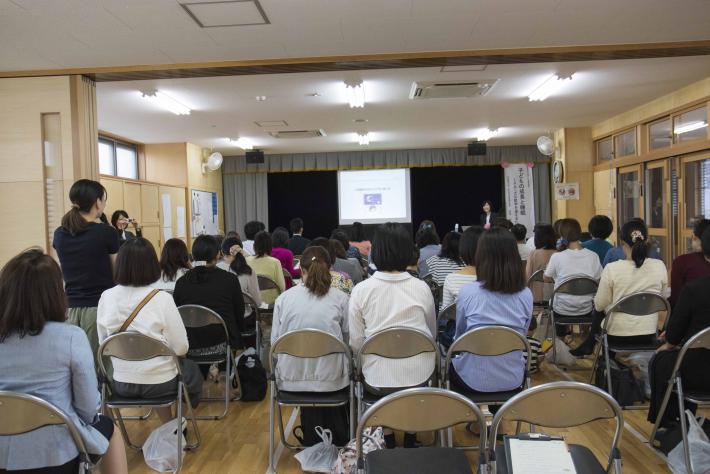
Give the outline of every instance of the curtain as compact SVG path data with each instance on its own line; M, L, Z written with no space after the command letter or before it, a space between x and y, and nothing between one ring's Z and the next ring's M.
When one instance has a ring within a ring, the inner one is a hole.
M533 168L533 186L535 206L535 215L536 223L551 223L552 216L551 209L550 167L549 163L537 163Z
M236 230L244 238L243 232L244 224L249 221L256 220L268 224L268 185L266 173L254 173L250 174L223 175L223 185L226 231Z

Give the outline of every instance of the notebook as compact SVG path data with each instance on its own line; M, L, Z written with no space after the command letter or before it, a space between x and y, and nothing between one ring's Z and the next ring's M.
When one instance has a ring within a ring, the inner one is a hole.
M536 433L522 434L516 437L505 436L506 459L509 474L577 474L566 442L562 439Z

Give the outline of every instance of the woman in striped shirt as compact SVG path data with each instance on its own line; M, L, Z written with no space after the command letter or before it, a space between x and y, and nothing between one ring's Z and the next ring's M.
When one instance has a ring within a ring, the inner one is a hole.
M442 243L440 252L436 255L431 256L426 260L426 264L429 274L432 275L434 281L440 286L442 286L447 275L457 271L463 267L459 254L459 245L461 234L457 232L449 232L444 237Z
M465 230L461 236L459 243L459 251L460 257L465 266L445 277L443 287L443 296L441 308L444 308L456 302L460 289L465 285L476 281L475 255L479 238L484 231L482 226L471 226Z

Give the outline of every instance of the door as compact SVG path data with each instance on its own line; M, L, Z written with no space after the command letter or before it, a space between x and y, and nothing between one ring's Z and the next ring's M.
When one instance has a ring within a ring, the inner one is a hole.
M679 255L692 251L691 245L693 224L699 218L710 218L710 153L706 152L702 154L681 158L680 175L678 182L680 208L679 239L677 251Z
M171 215L167 218L161 211L161 219L160 226L163 231L163 239L170 238L179 238L186 242L187 240L187 226L186 221L187 217L186 202L186 192L185 188L166 186L160 186L159 191L161 198L161 206L163 199L169 199Z
M158 185L146 184L140 184L141 208L141 217L144 225L148 225L153 224L159 227L160 223L160 218L159 214L160 204Z
M635 217L638 218L644 218L643 198L643 184L641 180L641 165L636 165L619 169L617 190L618 194L618 221L620 225Z
M645 185L643 189L646 221L652 245L658 249L666 266L670 267L672 260L670 214L671 216L670 182L669 164L668 160L647 163L645 167Z

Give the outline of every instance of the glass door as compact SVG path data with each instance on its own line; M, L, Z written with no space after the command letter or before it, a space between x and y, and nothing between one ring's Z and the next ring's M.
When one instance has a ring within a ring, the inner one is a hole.
M670 207L670 189L669 164L666 160L646 164L645 171L645 185L643 190L645 205L645 220L648 227L651 244L660 252L663 262L669 267L672 260L671 244Z
M691 249L692 229L695 221L699 218L710 218L710 152L681 159L680 176L678 186L680 193L680 217L678 254L689 253Z
M641 165L636 165L619 169L618 180L618 207L619 205L618 219L619 227L632 218L644 218L643 197L643 184L641 180Z

